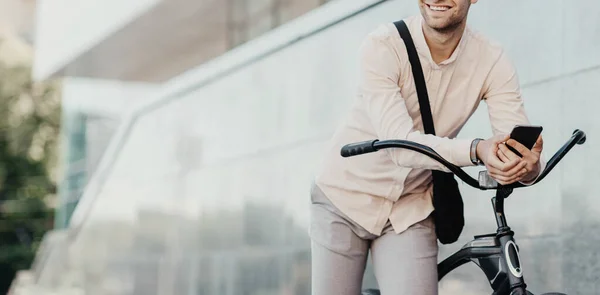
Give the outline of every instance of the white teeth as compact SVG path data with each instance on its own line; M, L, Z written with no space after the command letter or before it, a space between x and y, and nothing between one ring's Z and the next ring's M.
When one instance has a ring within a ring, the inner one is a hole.
M431 5L429 6L431 10L438 11L445 11L449 9L448 7L444 6L435 6Z

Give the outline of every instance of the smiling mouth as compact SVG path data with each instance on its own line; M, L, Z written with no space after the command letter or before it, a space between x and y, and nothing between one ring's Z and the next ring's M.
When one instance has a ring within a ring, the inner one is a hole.
M448 6L440 5L436 5L426 4L426 5L429 9L433 11L437 11L442 12L447 11L451 8Z

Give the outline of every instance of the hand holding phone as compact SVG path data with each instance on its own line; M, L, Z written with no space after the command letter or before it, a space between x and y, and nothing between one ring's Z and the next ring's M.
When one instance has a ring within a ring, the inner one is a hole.
M507 141L499 146L498 157L505 163L511 162L519 158L523 167L523 168L518 177L521 181L527 182L536 178L539 174L541 167L539 162L543 146L543 141L540 135L543 129L541 126L531 126L517 125L513 130Z
M490 176L498 182L503 185L512 183L522 178L527 172L525 169L527 162L517 156L508 150L506 143L510 138L508 135L499 134L480 142L477 147L477 155L484 163Z
M520 143L528 149L531 150L534 146L541 133L543 130L543 126L527 125L516 125L510 134L510 138ZM518 156L522 157L524 156L510 145L506 145L506 147Z
M483 161L491 177L501 184L509 184L520 180L529 181L538 175L540 169L539 160L543 147L543 142L540 136L542 131L542 126L533 126L517 125L513 130L510 135L505 135L499 134L487 140L480 141L477 147L477 157ZM526 155L522 155L518 150L509 145L515 145L511 141L518 142L517 149L521 150Z

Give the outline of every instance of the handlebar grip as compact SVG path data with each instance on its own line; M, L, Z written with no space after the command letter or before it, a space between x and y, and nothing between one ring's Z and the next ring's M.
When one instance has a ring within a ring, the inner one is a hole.
M348 144L341 148L341 155L344 157L349 157L364 154L374 152L378 150L374 147L374 144L379 141L377 140L369 140L371 141L366 141Z
M580 137L577 143L579 145L581 145L585 143L586 141L586 136L585 132L582 131L578 129L577 129L573 132L573 136L578 136Z

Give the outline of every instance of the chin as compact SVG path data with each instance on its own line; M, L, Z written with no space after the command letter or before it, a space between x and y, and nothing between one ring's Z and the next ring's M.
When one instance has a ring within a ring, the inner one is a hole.
M436 20L426 19L425 22L430 28L437 30L444 30L449 29L447 28L451 26L447 20L443 20L437 19Z
M451 31L455 29L459 24L460 23L455 23L450 20L446 19L431 19L425 18L425 24L429 27L437 31L444 32Z

